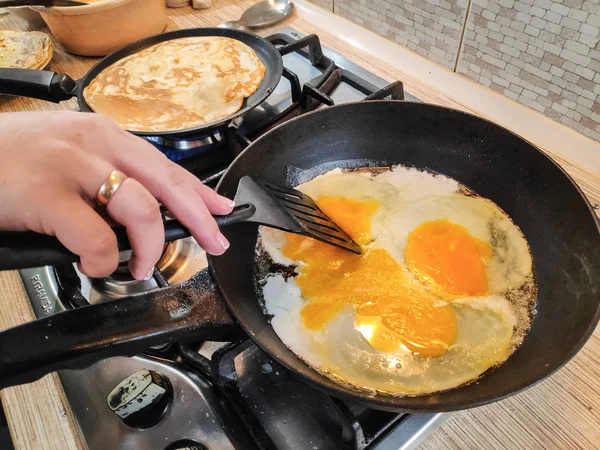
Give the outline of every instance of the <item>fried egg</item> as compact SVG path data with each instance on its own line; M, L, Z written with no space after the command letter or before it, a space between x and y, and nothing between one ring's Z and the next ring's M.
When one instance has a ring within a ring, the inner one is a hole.
M257 273L258 285L274 330L292 351L317 370L340 383L377 393L396 395L422 395L453 388L476 379L489 369L502 363L518 346L530 324L530 311L535 303L532 263L527 243L520 230L501 209L489 200L464 194L467 190L454 180L414 169L398 167L384 172L334 170L297 187L305 193L361 246L363 253L359 255L301 236L261 227L258 248L259 258L268 258L273 264L269 273ZM515 291L528 298L515 300ZM289 269L283 272L275 270L283 266Z

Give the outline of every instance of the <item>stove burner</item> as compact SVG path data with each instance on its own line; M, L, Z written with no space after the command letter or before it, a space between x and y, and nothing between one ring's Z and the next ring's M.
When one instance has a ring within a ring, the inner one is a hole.
M144 138L151 143L167 156L172 161L176 162L213 152L218 152L221 147L226 144L226 130L222 128L211 131L212 133L197 136L191 135L184 138L166 138L158 136Z
M140 281L133 279L128 268L128 262L131 255L130 251L121 253L119 267L110 277L89 279L77 271L82 283L82 293L89 303L93 304L146 292L170 285L177 285L186 281L207 265L206 256L196 241L192 238L187 238L167 244L161 258L157 263L154 277L146 281ZM86 289L86 284L89 284L89 289Z
M193 150L204 147L220 144L223 139L220 132L217 131L214 135L203 136L198 138L180 139L174 139L164 138L159 136L146 138L145 139L158 146L170 149L180 150L184 151L189 150Z
M185 282L195 274L207 266L206 254L192 237L173 242L167 245L162 257L157 264L158 269L169 285L176 285Z

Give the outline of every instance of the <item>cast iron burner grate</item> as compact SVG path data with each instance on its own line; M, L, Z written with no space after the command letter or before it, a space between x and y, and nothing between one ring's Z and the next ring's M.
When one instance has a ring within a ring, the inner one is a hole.
M291 34L277 33L266 38L278 48L282 56L295 53L306 60L321 73L302 85L298 75L284 66L282 83L285 79L289 83L290 105L281 110L280 105L269 104L269 99L237 120L225 127L211 131L217 137L213 138L215 145L189 157L185 157L187 149L175 149L157 145L165 154L213 187L230 162L253 141L274 127L302 114L313 111L323 105L330 106L336 104L331 94L342 85L346 85L364 95L363 100L375 100L388 98L396 100L405 100L404 91L402 82L396 81L380 89L368 81L346 69L338 67L333 60L324 55L318 36L310 35L296 39ZM179 140L176 146L185 147L186 143ZM205 142L207 138L202 136L201 142ZM192 141L199 138L188 138Z
M251 339L237 343L231 343L214 352L210 360L197 352L195 346L180 344L179 350L182 361L202 373L214 383L224 395L260 449L271 450L281 449L362 450L376 443L400 422L406 415L389 412L373 410L358 404L351 404L331 397L307 385L253 344Z

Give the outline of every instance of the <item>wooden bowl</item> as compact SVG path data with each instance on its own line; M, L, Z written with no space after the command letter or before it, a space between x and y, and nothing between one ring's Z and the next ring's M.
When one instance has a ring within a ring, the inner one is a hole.
M48 26L52 33L68 52L84 56L104 56L131 42L163 31L166 27L167 19L165 0L97 0L89 5L73 7L36 8Z

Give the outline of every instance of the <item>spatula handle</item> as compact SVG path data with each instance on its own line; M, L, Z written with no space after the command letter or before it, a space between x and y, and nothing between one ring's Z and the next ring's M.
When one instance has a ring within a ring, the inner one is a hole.
M60 265L77 262L79 257L63 246L56 237L29 231L22 232L4 231L0 234L0 270L15 270L35 267ZM220 228L236 223L245 221L254 215L255 209L253 205L248 204L235 207L231 214L220 216L213 216ZM176 220L164 220L165 241L170 242L191 236L189 230ZM131 245L128 239L125 228L117 225L113 230L117 238L119 251L131 250Z

